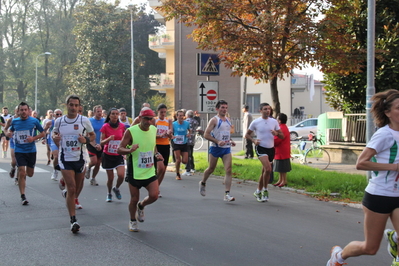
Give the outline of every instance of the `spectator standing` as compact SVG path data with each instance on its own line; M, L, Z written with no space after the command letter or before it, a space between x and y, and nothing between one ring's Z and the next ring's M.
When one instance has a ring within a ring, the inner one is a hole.
M253 120L252 114L250 113L249 112L249 106L247 105L243 105L242 110L244 114L243 117L243 142L245 150L245 159L253 159L254 156L253 145L252 141L249 139L245 138L245 135L249 127L249 126ZM250 136L253 137L253 134Z
M277 118L281 130L284 136L283 140L277 136L274 136L274 140L275 154L273 166L273 171L279 173L279 179L277 183L273 184L274 186L283 187L287 185L287 172L291 172L291 166L290 159L291 161L290 146L290 140L289 136L290 136L288 128L286 125L287 119L287 115L283 113L280 113Z

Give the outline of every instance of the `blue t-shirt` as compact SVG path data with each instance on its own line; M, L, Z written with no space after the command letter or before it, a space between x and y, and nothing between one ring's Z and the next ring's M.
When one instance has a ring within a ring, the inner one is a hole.
M173 133L175 137L173 140L175 144L186 144L187 142L187 137L188 131L190 128L190 123L186 121L183 121L182 125L181 123L180 125L178 121L174 121L176 122L173 122Z
M90 121L94 130L96 137L95 142L96 140L96 144L100 144L101 138L101 134L100 130L104 124L105 119L103 118L102 118L98 120L94 117L88 119L90 120Z
M28 143L26 140L28 136L34 136L35 129L39 131L39 132L43 132L43 128L40 123L37 119L32 117L28 117L27 119L23 120L19 117L12 120L10 129L13 133L13 137L15 145L15 152L24 153L31 153L36 152L36 147L35 142Z

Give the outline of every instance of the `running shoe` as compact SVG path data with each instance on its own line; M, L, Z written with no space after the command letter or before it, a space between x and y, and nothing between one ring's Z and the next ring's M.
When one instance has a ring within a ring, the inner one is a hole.
M78 232L80 228L80 225L76 222L75 222L71 224L71 230L73 234L74 232L74 234Z
M14 178L16 169L15 166L13 169L12 167L9 173L10 178Z
M392 263L391 266L399 266L399 258L394 258Z
M19 185L18 180L18 178L15 178L14 184L17 186Z
M23 197L22 199L21 197L21 204L24 205L28 205L29 203L26 198L27 197Z
M340 266L348 264L346 263L339 263L338 261L337 254L342 251L342 248L338 246L334 246L331 251L331 257L329 261L327 262L326 266Z
M65 190L64 188L62 191L62 195L65 199L66 198L67 192L66 188Z
M176 180L182 180L180 174L178 174L180 173L176 174Z
M195 173L195 169L191 169L190 171L191 173Z
M119 189L114 186L112 189L115 194L116 198L119 200L123 199L122 198L122 196Z
M112 194L108 193L110 194L107 194L106 202L112 202Z
M231 202L231 201L235 201L235 198L231 196L229 195L231 194L225 194L224 199L224 201Z
M263 190L265 191L262 191L262 195L261 200L263 202L267 202L269 199L269 195L267 190Z
M256 190L253 194L257 200L258 202L262 202L262 193L260 192L256 192Z
M129 224L129 231L136 232L140 231L138 230L138 226L137 221L130 221Z
M85 177L86 179L90 179L91 169L92 168L89 168L88 164L86 167Z
M90 181L90 184L94 186L98 186L98 184L96 180L97 179L92 178Z
M137 211L135 216L136 220L140 222L144 222L144 217L145 219L144 212L144 208L142 209L139 208L139 201L137 204Z
M186 171L186 172L183 173L184 176L191 176L191 173Z
M78 209L82 209L83 208L81 204L79 202L78 198L75 198L75 208Z
M205 196L206 194L206 187L203 183L202 185L202 181L200 181L199 184L199 191L202 196Z
M7 158L7 152L5 151L3 151L3 158Z
M63 178L62 177L59 181L59 186L60 190L64 190L65 188L65 183Z
M51 178L52 180L57 181L58 181L58 171L56 170L54 170L52 175Z
M398 254L397 249L397 244L394 240L393 238L395 231L391 229L386 229L384 232L384 237L388 242L387 250L391 257L395 260Z

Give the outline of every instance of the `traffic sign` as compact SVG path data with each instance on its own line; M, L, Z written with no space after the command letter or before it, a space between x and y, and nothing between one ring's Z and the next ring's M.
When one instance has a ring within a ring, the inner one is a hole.
M215 113L216 111L215 107L218 100L218 81L198 81L198 92L199 90L198 96L199 94L198 101L198 109L200 113Z
M218 55L218 54L198 53L197 56L198 72L197 74L201 76L218 76L220 72L220 61Z

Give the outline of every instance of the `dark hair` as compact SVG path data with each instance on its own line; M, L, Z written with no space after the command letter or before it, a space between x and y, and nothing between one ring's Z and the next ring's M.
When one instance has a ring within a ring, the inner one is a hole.
M371 113L373 114L375 125L376 123L377 127L382 127L390 123L390 119L385 113L391 110L393 101L399 98L399 91L398 91L394 89L392 89L382 92L376 93L371 99L373 102L371 109Z
M262 110L264 106L270 106L270 104L266 103L261 103L259 106L259 110Z
M79 105L81 105L80 102L80 98L76 95L69 95L66 99L66 104L68 104L71 99L74 99L79 101Z
M114 108L110 108L107 114L107 116L104 123L108 123L110 120L110 115L113 110L117 110L119 113L119 110L117 108L113 107Z
M278 115L278 119L280 120L282 124L286 124L287 120L287 115L283 113L281 113Z
M216 108L219 109L221 105L228 105L228 103L224 100L219 100L216 104Z
M242 106L243 109L248 110L249 109L249 105L245 104Z
M166 110L167 108L167 106L163 103L162 103L158 105L157 110L158 111L161 109L165 108Z
M28 104L25 102L21 102L18 106L18 111L20 108L20 106L27 106L29 110L29 108L30 108Z

